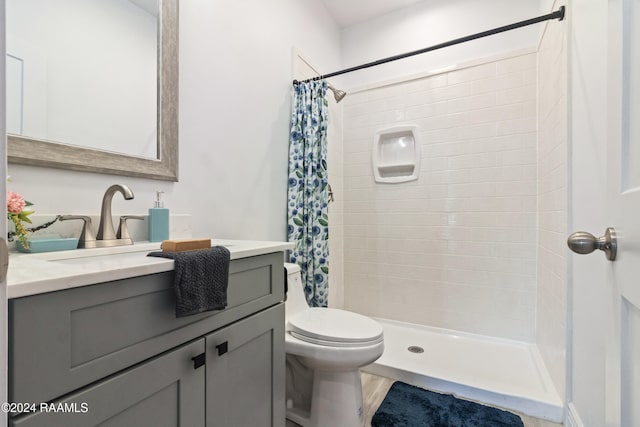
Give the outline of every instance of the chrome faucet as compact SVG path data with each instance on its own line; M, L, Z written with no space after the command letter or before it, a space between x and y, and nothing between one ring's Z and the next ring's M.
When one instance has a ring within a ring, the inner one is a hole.
M113 196L119 191L123 196L125 200L130 200L134 198L134 195L132 191L127 185L116 184L109 187L105 192L102 202L100 221L96 240L100 241L117 240L112 218L111 205ZM107 246L115 246L119 245L118 243L111 245L104 245Z
M94 237L91 220L90 216L68 215L62 215L58 217L61 221L79 219L83 220L84 224L78 244L78 248L89 248L108 247L128 245L133 245L133 240L128 231L126 224L126 219L136 219L143 220L144 216L122 216L120 219L120 225L117 234L114 230L111 208L112 199L116 192L121 192L125 200L130 200L134 198L133 192L128 186L117 184L109 187L103 196L100 221L97 235Z

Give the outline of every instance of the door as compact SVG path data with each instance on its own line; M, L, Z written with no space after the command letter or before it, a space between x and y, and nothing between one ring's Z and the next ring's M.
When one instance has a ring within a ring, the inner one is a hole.
M609 331L606 349L606 423L608 427L621 426L625 427L640 426L640 333L640 0L609 0L608 77L608 95L607 170L610 224L616 228L619 236L618 258L610 267Z

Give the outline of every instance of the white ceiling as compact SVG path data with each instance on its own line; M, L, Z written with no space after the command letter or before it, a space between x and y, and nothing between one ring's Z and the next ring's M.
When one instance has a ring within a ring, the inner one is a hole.
M377 17L422 1L423 0L322 0L325 5L339 26L343 28Z

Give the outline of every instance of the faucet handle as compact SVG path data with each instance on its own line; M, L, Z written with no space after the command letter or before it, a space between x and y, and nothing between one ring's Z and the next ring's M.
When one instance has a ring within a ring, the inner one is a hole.
M84 221L83 227L80 235L78 244L78 248L94 247L96 238L93 232L91 224L91 217L87 216L77 215L59 215L58 218L61 221L70 220L74 220L79 219ZM86 245L87 242L92 242L93 244Z
M119 226L116 236L117 239L130 239L133 245L133 240L130 235L127 225L126 220L130 219L143 220L145 219L145 216L135 215L124 215L120 217Z

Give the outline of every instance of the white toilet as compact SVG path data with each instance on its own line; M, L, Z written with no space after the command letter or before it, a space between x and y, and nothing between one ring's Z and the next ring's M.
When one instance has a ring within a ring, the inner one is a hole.
M287 384L286 397L287 405L286 418L304 427L360 427L364 424L362 393L359 368L373 362L382 355L384 347L382 326L372 319L355 313L331 308L310 308L307 304L301 279L300 269L299 265L286 263L288 286L287 298L285 304L286 320L285 348L287 355Z

